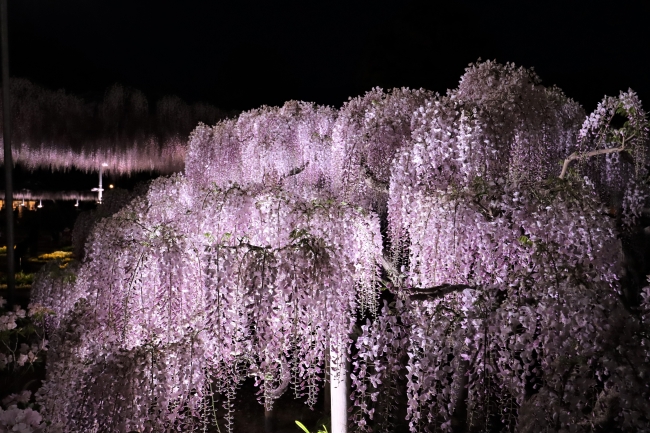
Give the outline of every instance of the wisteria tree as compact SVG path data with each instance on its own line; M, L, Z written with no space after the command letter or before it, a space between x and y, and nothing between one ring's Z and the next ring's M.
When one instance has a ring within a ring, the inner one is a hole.
M43 272L34 286L34 300L57 313L49 322L48 378L40 392L43 418L62 431L206 431L223 422L231 432L236 388L247 377L255 377L259 399L267 408L287 389L313 406L323 385L325 358L331 356L332 431L346 432L346 377L349 372L353 385L350 429L394 432L400 405L404 404L410 431L607 431L649 428L647 376L648 288L623 286L624 253L621 243L638 222L647 199L647 120L637 96L631 91L604 100L590 117L558 89L544 87L531 70L488 62L470 65L457 88L444 96L421 90L375 90L349 101L339 110L292 101L279 108L263 107L211 126L199 125L191 135L183 173L153 181L147 193L96 224L86 243L84 260L72 277ZM353 338L354 323L361 323L361 336ZM226 411L225 420L217 414L218 400ZM353 371L346 372L346 357L352 357Z

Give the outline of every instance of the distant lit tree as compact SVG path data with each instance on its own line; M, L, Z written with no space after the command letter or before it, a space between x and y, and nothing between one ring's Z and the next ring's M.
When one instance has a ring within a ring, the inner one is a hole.
M45 89L24 79L14 79L10 82L12 97L12 131L13 162L29 169L43 168L55 170L68 170L73 168L84 171L97 171L103 163L106 170L121 174L128 174L138 171L155 171L159 173L172 173L183 169L188 136L199 122L213 123L226 117L227 113L207 104L198 103L190 105L177 97L169 96L160 99L153 108L143 93L117 84L107 89L102 100L97 102L88 101L60 90L56 91Z

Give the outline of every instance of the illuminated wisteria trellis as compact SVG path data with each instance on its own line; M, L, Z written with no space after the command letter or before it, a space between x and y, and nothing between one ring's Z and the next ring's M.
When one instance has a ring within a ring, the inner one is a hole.
M100 101L87 101L63 90L53 91L41 87L25 79L11 79L10 92L12 96L12 135L13 163L28 169L50 169L54 171L64 171L74 169L89 172L97 172L102 166L105 171L118 174L129 174L139 171L152 171L158 173L173 173L183 169L188 136L198 122L214 123L230 114L208 104L201 103L189 104L174 96L163 97L151 106L146 96L142 92L119 85L109 87Z
M591 116L558 89L544 87L531 70L485 61L468 67L457 89L441 95L423 90L373 90L335 109L292 100L281 107L263 107L211 126L200 124L190 136L184 172L156 179L145 193L95 225L87 241L84 262L65 272L42 272L33 287L33 302L51 309L46 380L37 398L51 431L217 431L237 431L233 418L236 389L246 377L255 377L260 402L269 408L283 392L292 392L312 407L324 385L325 357L332 357L332 431L395 431L402 403L410 431L626 431L650 429L647 337L650 288L627 281L624 242L634 234L648 200L647 117L633 91L604 99ZM345 375L351 377L352 389L345 391ZM361 324L360 335L354 336L355 323ZM352 360L349 372L343 356Z

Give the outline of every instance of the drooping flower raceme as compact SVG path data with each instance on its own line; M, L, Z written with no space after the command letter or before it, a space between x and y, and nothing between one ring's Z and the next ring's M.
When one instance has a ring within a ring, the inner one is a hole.
M645 373L639 372L639 333L615 333L622 326L638 330L638 320L626 313L619 296L622 254L615 222L608 216L594 177L558 179L563 161L584 144L578 133L582 117L581 109L555 89L545 89L531 71L487 62L469 67L456 90L426 102L414 116L411 142L402 148L392 166L388 214L395 264L401 275L393 275L403 297L414 297L417 302L399 304L367 328L359 340L354 379L358 394L379 397L377 404L359 397L361 424L390 405L388 372L399 370L394 353L408 353L404 373L407 380L408 416L413 433L430 428L484 430L495 429L534 431L545 428L556 430L576 425L578 429L603 428L613 407L620 411L616 419L628 428L644 424L642 418L648 409L645 389L637 383ZM394 347L382 343L388 329L400 336ZM645 118L638 105L637 117Z
M260 398L268 407L290 385L311 404L315 403L326 348L331 340L347 344L356 309L375 309L377 262L382 248L377 217L347 204L329 200L304 201L299 197L270 187L248 190L235 186L225 189L193 189L183 175L154 181L146 197L98 223L88 245L87 259L80 269L70 301L77 304L60 326L57 340L52 343L49 378L41 393L48 418L72 430L90 428L97 421L101 430L161 428L177 425L186 428L216 421L206 405L217 391L225 396L228 411L238 383L249 374L255 376L260 388Z
M340 110L332 131L331 170L334 190L338 196L368 208L385 212L390 176L390 166L395 155L411 138L411 123L415 112L426 100L435 97L433 93L425 90L395 89L387 93L376 87L361 97L350 99Z
M53 91L43 88L24 79L12 79L10 83L12 126L12 141L13 161L28 169L37 169L97 171L102 165L112 173L129 174L138 171L155 171L159 173L170 173L182 170L187 146L187 137L198 122L215 122L226 117L226 113L212 106L202 103L188 104L174 96L163 97L152 108L142 92L116 84L105 91L103 100L95 104L61 90Z
M201 125L191 134L185 170L190 182L197 187L208 188L215 184L222 189L234 184L249 185L282 186L284 190L293 192L305 198L313 198L323 192L325 197L331 195L331 143L332 128L337 115L334 109L301 102L291 101L279 108L264 107L244 113L235 120L221 122L213 127Z

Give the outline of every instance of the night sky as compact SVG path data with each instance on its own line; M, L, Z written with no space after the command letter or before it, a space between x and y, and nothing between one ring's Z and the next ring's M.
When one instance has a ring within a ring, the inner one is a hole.
M396 1L260 1L40 0L9 0L10 75L27 78L42 86L53 89L63 88L88 100L100 100L107 86L118 83L142 90L151 100L174 93L189 102L207 102L225 109L250 109L264 104L278 105L289 99L301 99L338 107L350 96L358 96L374 86L425 88L441 92L455 87L467 64L480 57L535 68L546 85L556 84L590 111L605 94L616 95L621 89L634 88L650 108L650 1L577 2L471 1L438 2L430 0Z

